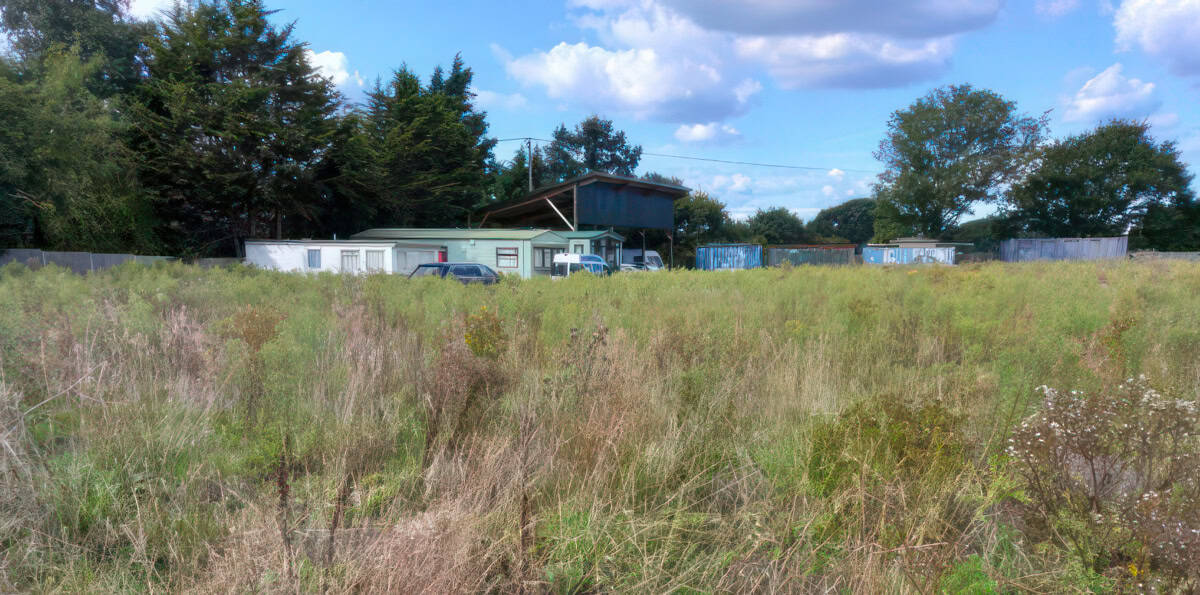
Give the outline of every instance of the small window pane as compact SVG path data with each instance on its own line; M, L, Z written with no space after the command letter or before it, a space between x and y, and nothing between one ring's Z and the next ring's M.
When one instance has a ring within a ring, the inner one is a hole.
M368 271L374 272L383 271L384 267L384 251L380 250L366 250L366 266Z
M499 268L518 268L518 249L514 247L512 248L496 248L496 263Z
M360 270L359 261L359 250L343 250L341 253L341 272L357 272Z
M319 269L321 266L321 249L307 249L307 262L308 268Z

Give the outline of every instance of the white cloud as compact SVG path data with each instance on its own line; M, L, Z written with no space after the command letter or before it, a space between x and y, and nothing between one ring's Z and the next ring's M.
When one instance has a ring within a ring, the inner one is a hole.
M826 185L821 188L822 194L828 197L830 197L836 194L835 188L831 185Z
M732 141L741 137L741 133L731 126L721 124L716 121L705 124L681 125L674 133L675 138L686 143L719 143Z
M741 173L734 173L731 175L717 175L712 178L711 185L714 189L734 193L747 193L751 192L751 186L753 179Z
M1179 75L1200 75L1200 0L1124 0L1116 10L1114 18L1118 48L1124 51L1136 46L1146 53L1164 61L1173 73Z
M314 68L316 72L328 80L334 85L340 87L352 80L358 87L362 87L366 82L357 70L352 73L349 70L349 63L346 55L342 52L323 51L317 54L311 50L305 50L307 60Z
M1060 17L1072 12L1078 8L1080 4L1080 0L1037 0L1035 4L1035 11L1041 15L1051 17Z
M571 105L603 112L618 111L640 117L686 124L720 121L747 111L763 87L758 73L765 70L785 88L876 88L900 86L938 76L947 70L957 35L993 21L1003 0L895 0L883 4L874 0L750 0L735 3L722 0L569 0L574 25L594 33L597 42L560 43L549 49L514 57L501 47L491 48L513 78L528 86L542 88L549 97Z
M129 15L139 20L155 20L159 18L166 12L172 9L176 0L131 0L129 7Z
M1155 84L1135 78L1128 78L1122 74L1123 67L1120 63L1116 63L1090 79L1067 101L1064 116L1065 120L1075 122L1094 122L1112 118L1144 118L1155 112L1162 103L1155 94Z
M840 88L875 88L892 87L937 76L947 68L955 44L948 37L925 40L900 40L874 35L839 33L821 36L763 37L740 38L736 43L737 52L742 57L764 63L775 79L785 88L835 87Z
M837 168L832 168L834 169L829 170L827 174L828 176L839 180L839 181L845 177L845 171Z
M519 110L527 106L528 102L525 96L519 93L505 94L481 89L475 91L475 104L479 107L486 110L507 110L512 111Z
M735 2L724 0L663 0L668 4L707 28L753 35L823 34L853 32L915 38L941 36L976 29L992 22L1000 10L1003 0L891 0L884 2L875 0L742 0Z
M706 119L719 120L744 111L753 95L738 92L747 83L727 81L717 69L684 56L665 56L653 48L611 50L583 43L569 44L563 42L546 52L534 53L511 60L506 65L508 72L524 84L542 86L550 98L573 101L595 110L619 109L640 118L650 117L671 121Z

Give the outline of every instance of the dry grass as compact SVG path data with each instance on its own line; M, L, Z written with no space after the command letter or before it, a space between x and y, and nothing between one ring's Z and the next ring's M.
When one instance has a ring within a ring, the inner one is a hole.
M1200 266L1159 262L1147 264L972 265L955 269L796 269L727 274L679 273L508 283L489 288L391 278L300 277L243 270L125 267L83 279L53 268L0 271L0 542L0 591L556 592L647 591L785 592L1065 591L1104 588L1106 578L1073 562L1061 545L1026 533L1017 499L1020 483L1003 462L1003 446L1014 425L1038 404L1033 388L1042 384L1090 389L1141 371L1183 397L1200 392L1194 355L1200 348Z

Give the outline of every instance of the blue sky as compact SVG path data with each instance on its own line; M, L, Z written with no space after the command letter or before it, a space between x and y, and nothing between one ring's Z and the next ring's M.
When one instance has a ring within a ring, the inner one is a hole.
M308 42L315 61L351 100L362 99L363 89L403 64L424 76L459 52L475 73L475 90L496 138L547 137L559 123L572 124L595 112L611 119L647 152L814 167L806 170L709 163L646 155L639 170L673 175L720 198L737 217L780 204L809 219L820 209L867 193L880 165L872 158L891 114L938 85L966 83L995 90L1031 115L1051 110L1051 135L1062 136L1083 131L1112 116L1148 119L1157 138L1177 140L1188 162L1200 164L1200 0L922 0L568 0L515 3L490 1L418 2L279 0L269 3L280 23L295 21L297 37ZM152 15L170 0L133 0L134 13ZM496 148L499 159L510 158L518 144L505 142Z

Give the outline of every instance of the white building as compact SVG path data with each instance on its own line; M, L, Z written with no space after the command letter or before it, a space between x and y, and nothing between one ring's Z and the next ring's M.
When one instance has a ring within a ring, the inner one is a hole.
M382 272L407 275L420 264L439 261L439 253L444 254L445 248L437 244L362 239L358 240L245 240L245 262L260 268L292 272L310 272L359 273Z

